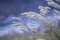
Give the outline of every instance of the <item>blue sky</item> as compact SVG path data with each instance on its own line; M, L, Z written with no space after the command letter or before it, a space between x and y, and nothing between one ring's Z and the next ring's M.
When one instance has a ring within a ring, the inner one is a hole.
M45 0L0 0L0 15L1 17L0 17L0 25L3 23L3 24L9 23L13 21L13 18L14 16L19 16L21 13L24 13L24 12L29 12L29 11L36 12L36 13L40 13L39 9L38 9L38 6L42 5L41 6L47 6L51 8L49 14L46 15L46 18L47 16L55 14L55 12L52 9L56 9L60 11L60 9L59 8L55 8L46 4L47 4ZM8 24L5 26L4 27L7 27L5 29L8 28L7 30L5 30L5 33L8 34L8 32L9 30L8 29L9 29L9 27L12 28L10 25L8 25ZM25 20L26 18L24 16L23 17L21 16L21 17L23 20L22 21L24 21L24 23L22 22L23 25L27 21ZM2 30L1 34L4 35L4 30ZM43 30L44 27L45 26L41 27L42 29L41 30L44 31L45 29ZM18 30L14 29L15 27L13 27L14 31L18 31ZM54 1L59 4L59 2L56 1ZM43 25L40 22L41 26ZM2 25L2 29L4 29ZM5 20L7 20L5 21ZM7 19L6 19L7 18ZM28 19L28 18L27 18ZM52 19L52 18L51 18ZM11 30L11 29L10 29ZM7 32L6 32L7 31ZM2 33L3 33L3 34Z

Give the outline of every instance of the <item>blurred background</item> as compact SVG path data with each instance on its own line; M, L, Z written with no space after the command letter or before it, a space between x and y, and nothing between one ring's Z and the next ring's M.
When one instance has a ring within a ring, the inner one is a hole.
M60 0L0 0L0 40L60 40Z

